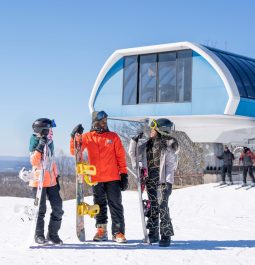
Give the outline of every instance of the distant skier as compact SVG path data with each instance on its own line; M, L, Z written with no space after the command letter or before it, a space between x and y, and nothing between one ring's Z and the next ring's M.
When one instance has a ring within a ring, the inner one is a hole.
M159 242L159 246L166 247L170 245L171 237L174 233L168 206L168 201L172 191L172 186L174 182L174 173L177 163L177 157L178 143L176 139L170 136L170 132L174 124L170 120L163 118L160 119L153 120L151 124L151 130L150 137L148 141L139 146L138 154L141 159L142 167L146 169L148 173L145 183L150 203L150 209L147 215L148 216L147 229L149 229L149 239L151 243ZM131 139L129 149L129 153L133 167L136 168L136 148L137 142L141 135L140 133L138 136ZM159 227L161 237L159 241ZM160 225L159 222L159 217L160 219Z
M125 235L125 231L124 212L122 202L122 198L121 191L128 189L128 180L125 151L119 137L116 133L108 131L107 119L108 115L103 111L95 111L92 115L92 126L90 132L83 133L84 129L81 124L77 125L73 130L71 134L70 149L71 154L74 155L74 136L77 142L82 142L82 152L86 148L88 152L88 159L90 164L96 167L97 176L92 176L92 181L99 183L93 187L93 191L94 203L99 205L100 209L100 213L96 215L96 223L97 231L93 239L95 241L104 241L108 240L107 227L108 218L107 215L107 205L109 206L112 222L112 239L119 243L123 243L127 242Z
M54 244L63 244L63 241L59 238L58 232L61 226L62 218L64 212L62 208L62 200L59 193L60 188L58 182L58 176L57 167L55 162L54 153L53 134L52 127L56 127L54 120L52 120L45 118L40 118L35 121L32 126L34 133L30 139L30 161L33 167L34 177L29 184L33 189L34 195L36 195L37 188L38 184L38 180L42 166L42 158L44 150L45 145L48 145L48 149L46 169L45 171L44 178L42 194L35 234L35 242L39 244L44 244L48 241L50 241ZM45 238L44 233L44 219L46 211L46 197L48 197L52 210L48 227L47 239Z
M227 145L225 145L224 148L224 150L222 154L218 156L216 156L218 159L223 160L222 172L221 176L222 178L221 185L225 185L226 183L225 178L227 173L229 180L229 184L231 185L233 184L232 177L232 169L234 158L235 160L233 153L231 152L230 151Z
M247 184L246 180L247 176L247 173L249 173L249 175L252 181L252 186L255 186L255 179L253 173L253 165L255 158L254 154L251 151L248 147L243 147L243 150L240 156L239 161L240 162L242 162L243 166L243 182L242 186L246 186Z

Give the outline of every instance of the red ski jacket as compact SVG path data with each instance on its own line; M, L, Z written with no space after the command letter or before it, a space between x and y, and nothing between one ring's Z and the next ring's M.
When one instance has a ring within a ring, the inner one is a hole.
M120 173L127 173L126 158L125 151L123 146L119 137L116 133L112 132L97 133L96 131L91 131L93 132L88 132L81 135L82 138L76 137L76 141L81 141L82 152L86 148L88 152L88 156L89 164L96 166L96 175L91 177L93 182L107 182L116 180L120 180ZM70 151L73 156L74 154L74 140L75 139L71 138L70 145Z

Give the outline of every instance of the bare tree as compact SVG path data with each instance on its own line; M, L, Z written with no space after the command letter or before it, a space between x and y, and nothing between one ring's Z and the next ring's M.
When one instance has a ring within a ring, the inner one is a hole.
M67 156L64 152L63 150L60 150L58 155L56 159L56 162L59 174L61 175L70 176L75 174L75 165L73 157Z

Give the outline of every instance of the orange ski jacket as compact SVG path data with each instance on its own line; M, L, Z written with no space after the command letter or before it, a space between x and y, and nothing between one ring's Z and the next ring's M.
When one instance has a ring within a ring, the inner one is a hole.
M93 182L107 182L116 180L120 180L120 173L127 173L126 158L125 150L119 137L116 133L112 132L97 133L96 131L93 131L82 134L80 137L76 137L76 141L81 143L81 147L82 153L86 147L88 152L88 156L89 164L96 166L96 175L91 177ZM71 138L70 145L70 153L74 156L74 140L75 139Z
M51 187L56 185L57 184L56 180L58 172L57 171L57 167L53 157L49 157L47 160L45 174L44 173L44 178L43 187ZM33 179L29 181L29 186L33 187L37 187L39 178L42 168L41 162L42 158L42 154L36 150L30 154L30 161L33 168L32 170L34 174Z

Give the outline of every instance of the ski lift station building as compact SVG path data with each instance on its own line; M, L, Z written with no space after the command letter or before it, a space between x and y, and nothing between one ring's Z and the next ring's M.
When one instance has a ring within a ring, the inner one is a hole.
M94 85L89 102L90 111L99 110L105 110L111 118L127 120L141 120L145 118L153 118L166 117L173 121L177 130L186 132L193 142L216 143L229 143L233 142L246 143L255 136L255 59L205 46L189 42L174 43L151 46L118 50L113 53L101 69Z

